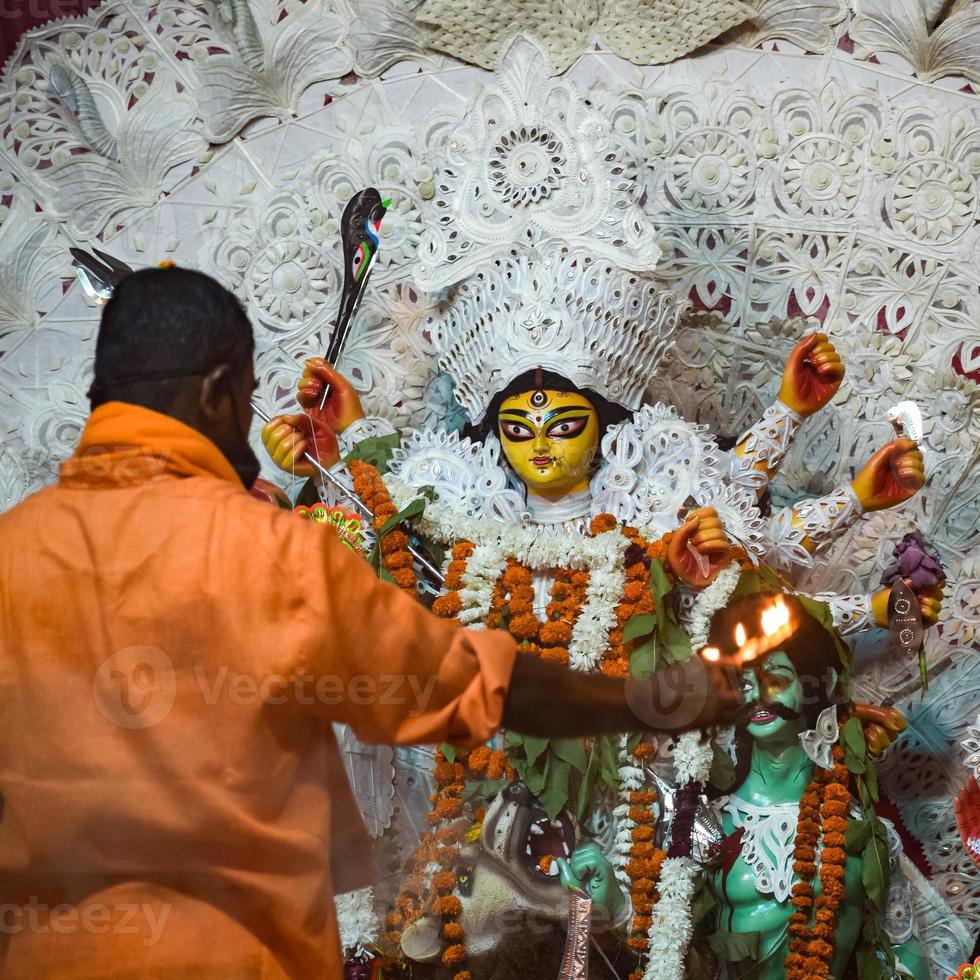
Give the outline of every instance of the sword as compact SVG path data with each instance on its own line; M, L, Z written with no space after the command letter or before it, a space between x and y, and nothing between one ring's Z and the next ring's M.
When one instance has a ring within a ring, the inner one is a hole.
M345 268L343 288L337 318L325 358L332 365L336 365L349 337L352 321L362 297L378 254L379 244L378 231L391 200L382 201L380 194L375 188L366 188L353 196L342 213L341 234ZM322 412L331 393L330 384L325 384L319 407Z

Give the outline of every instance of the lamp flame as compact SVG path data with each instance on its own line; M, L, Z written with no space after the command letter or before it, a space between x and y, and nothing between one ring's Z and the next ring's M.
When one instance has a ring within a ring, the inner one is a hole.
M762 612L761 621L763 630L766 636L770 637L777 633L789 624L790 618L790 611L782 596L777 596L773 604Z
M774 649L795 632L790 609L783 596L779 595L762 611L761 618L762 635L749 638L743 623L738 623L735 628L735 638L738 648L734 659L740 664L750 661Z
M707 646L700 652L704 659L710 662L717 662L720 658L720 650L716 647Z

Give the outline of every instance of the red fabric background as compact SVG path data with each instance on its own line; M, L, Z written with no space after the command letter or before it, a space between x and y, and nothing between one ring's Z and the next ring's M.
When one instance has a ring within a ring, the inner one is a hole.
M0 0L0 69L13 52L20 37L25 31L53 20L80 15L99 4L102 0Z

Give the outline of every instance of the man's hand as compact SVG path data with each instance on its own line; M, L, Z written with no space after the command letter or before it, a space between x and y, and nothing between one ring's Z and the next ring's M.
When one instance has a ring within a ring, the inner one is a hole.
M304 371L297 388L297 400L310 416L327 424L335 434L340 434L355 421L365 416L358 394L349 380L337 371L324 358L314 357L306 361ZM330 386L330 393L322 410L320 406L325 384Z
M316 468L302 458L307 452L321 463L327 469L341 460L336 436L332 428L321 419L304 413L275 416L263 429L261 436L264 445L271 458L280 469L303 478L310 478L316 474Z
M668 562L673 573L678 579L695 588L703 588L714 579L729 557L731 546L721 520L713 508L701 508L691 512L682 526L673 535L668 548Z
M735 722L742 700L737 678L730 664L707 659L696 652L686 660L658 670L648 679L626 678L626 699L634 714L643 727L671 734L729 724Z
M863 702L854 702L854 714L861 722L864 729L865 741L870 752L875 755L879 755L893 743L907 726L907 721L901 712L893 707L879 707Z
M926 628L935 625L938 621L941 611L944 592L942 583L918 590L915 594L919 602L923 624ZM886 587L879 590L872 595L872 613L876 624L884 629L889 626L888 613L891 588ZM911 588L913 580L906 578L902 580Z
M911 498L925 483L924 463L922 455L914 441L909 439L897 439L888 443L871 457L852 482L852 488L865 511L875 511L903 503Z
M825 334L815 333L804 338L797 344L785 366L779 396L781 402L804 417L813 414L828 403L834 396L839 388L845 369L836 350Z
M576 848L569 859L556 858L561 885L571 890L581 889L593 902L593 924L609 927L618 921L626 907L626 897L616 879L612 865L595 842L587 842Z

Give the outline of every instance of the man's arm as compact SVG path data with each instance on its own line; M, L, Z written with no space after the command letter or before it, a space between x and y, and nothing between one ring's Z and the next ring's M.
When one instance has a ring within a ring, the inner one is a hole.
M684 663L662 671L645 680L613 678L601 675L579 673L529 655L519 655L515 663L503 710L502 726L525 735L556 738L620 733L648 729L664 732L675 732L733 722L738 704L735 686L723 670L711 667L695 655Z

